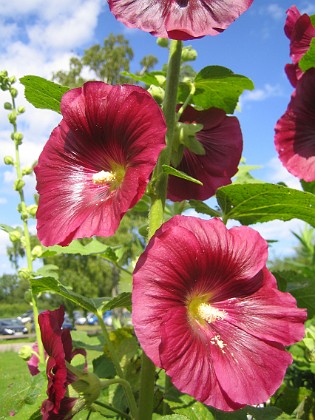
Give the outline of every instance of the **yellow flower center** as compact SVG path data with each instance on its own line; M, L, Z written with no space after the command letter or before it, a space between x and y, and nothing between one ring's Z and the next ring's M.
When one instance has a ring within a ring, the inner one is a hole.
M199 322L202 326L206 322L210 324L217 320L221 320L225 318L226 314L225 310L220 310L212 306L208 302L209 298L208 294L203 296L196 296L192 298L189 302L187 306L188 312L190 319Z
M101 185L105 185L105 184L109 185L111 190L115 189L120 186L123 181L126 171L125 167L121 165L114 163L111 166L112 171L106 171L102 170L92 175L92 180L94 184Z

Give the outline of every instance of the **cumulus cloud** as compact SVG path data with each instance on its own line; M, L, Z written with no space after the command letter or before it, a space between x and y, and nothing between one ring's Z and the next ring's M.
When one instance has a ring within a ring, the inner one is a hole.
M300 190L302 189L299 179L290 174L282 164L278 157L274 157L268 161L264 167L267 169L266 174L266 181L271 183L275 183L284 182L288 187Z
M267 14L271 16L275 21L283 20L285 16L285 13L286 9L280 6L276 3L272 3L272 4L266 6L266 10Z
M257 102L264 101L270 98L275 97L283 96L283 92L280 86L279 85L275 85L265 84L262 88L258 88L251 91L245 91L240 98L240 104L241 110L244 106L244 105L250 102Z

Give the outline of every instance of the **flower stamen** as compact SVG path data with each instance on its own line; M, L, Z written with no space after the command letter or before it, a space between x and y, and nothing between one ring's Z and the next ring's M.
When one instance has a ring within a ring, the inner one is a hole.
M111 172L106 171L102 170L102 171L96 173L92 175L92 180L94 184L99 184L103 185L104 184L113 182L116 178L115 174L114 174Z
M209 323L211 323L217 320L222 320L225 318L226 314L225 310L222 311L206 303L202 303L197 307L197 312L198 316Z

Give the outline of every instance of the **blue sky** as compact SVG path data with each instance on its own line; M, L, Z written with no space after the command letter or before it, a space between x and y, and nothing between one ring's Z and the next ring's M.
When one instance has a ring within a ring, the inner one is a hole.
M199 70L208 65L221 65L229 68L236 73L242 74L252 79L256 90L242 94L240 103L241 111L236 113L240 121L244 139L244 155L248 164L261 165L262 169L255 171L254 176L269 182L286 181L289 186L299 188L299 182L288 174L278 160L273 144L274 126L278 118L284 113L293 90L284 73L284 66L289 60L289 41L286 37L283 30L287 9L294 3L302 13L315 14L315 5L313 1L305 0L290 1L286 0L254 0L253 5L223 33L215 37L205 37L198 40L185 42L186 45L191 45L198 51L198 59L193 63L194 69ZM134 29L129 29L115 20L104 1L100 0L52 0L48 2L44 0L13 0L9 1L0 0L1 7L0 24L0 68L8 70L10 74L20 77L26 74L34 74L51 79L52 72L67 68L70 56L82 53L83 49L103 40L110 33L123 33L128 39L136 55L131 65L133 71L139 69L139 62L144 55L153 54L159 58L158 70L167 60L167 51L157 46L153 36ZM18 85L20 92L17 104L26 106L26 112L20 120L19 130L24 132L24 143L22 147L22 164L31 164L38 156L51 131L59 122L60 116L49 111L37 110L24 100L22 87ZM18 215L15 210L17 203L17 194L11 189L14 178L11 169L3 165L3 156L13 153L13 145L9 139L10 129L5 111L0 111L0 223L15 225L20 223ZM298 230L303 224L294 221L284 224L276 220L270 224L264 224L256 227L266 239L279 239L281 244L271 251L271 255L281 255L289 253L293 243L290 229ZM5 232L0 232L0 273L13 271L5 255L8 240ZM30 205L36 181L32 178L28 181L26 193ZM1 91L1 104L8 99ZM35 228L35 221L32 225L33 232Z

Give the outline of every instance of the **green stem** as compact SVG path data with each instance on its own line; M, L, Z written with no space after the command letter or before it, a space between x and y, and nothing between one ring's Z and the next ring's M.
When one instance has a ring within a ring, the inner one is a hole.
M166 143L167 146L161 154L154 172L153 177L151 193L151 207L149 215L148 240L152 237L157 229L161 226L164 220L164 210L167 191L167 174L163 173L162 165L169 165L171 160L174 136L175 129L177 120L176 115L177 95L181 62L182 42L178 41L172 40L170 46L165 93L165 97L163 105L163 110L167 126ZM149 358L143 352L142 360L139 403L138 420L151 420L152 416L154 395L155 373L155 366Z
M113 383L120 383L124 388L128 402L129 407L133 418L136 418L138 409L136 403L132 390L128 381L125 380L125 376L123 372L118 359L116 356L115 350L110 339L106 326L103 320L102 311L97 313L98 320L102 330L105 341L117 374L120 377L115 379L106 381L107 386ZM105 382L102 382L103 386Z
M116 409L116 408L106 404L102 402L96 401L92 404L94 404L107 409L108 410L112 411L118 414L122 417L127 419L131 419L131 418L128 414L124 413L118 409Z
M37 300L32 291L32 286L30 287L31 293L31 299L33 310L35 331L38 348L39 360L41 364L45 363L44 347L41 338L41 334L39 325L38 320L39 311L38 310ZM27 219L27 217L22 216L23 224L23 230L25 241L25 250L27 262L27 267L29 272L32 273L33 271L33 266L31 250L31 245L29 229ZM20 158L19 147L19 142L14 139L15 149L15 164L17 179L17 181L23 181ZM18 192L20 197L21 213L23 215L27 214L27 210L26 206L24 193L23 188L19 188ZM13 130L13 135L17 133L17 126L16 121L12 122ZM14 112L16 112L16 107L14 97L12 97L12 107Z

